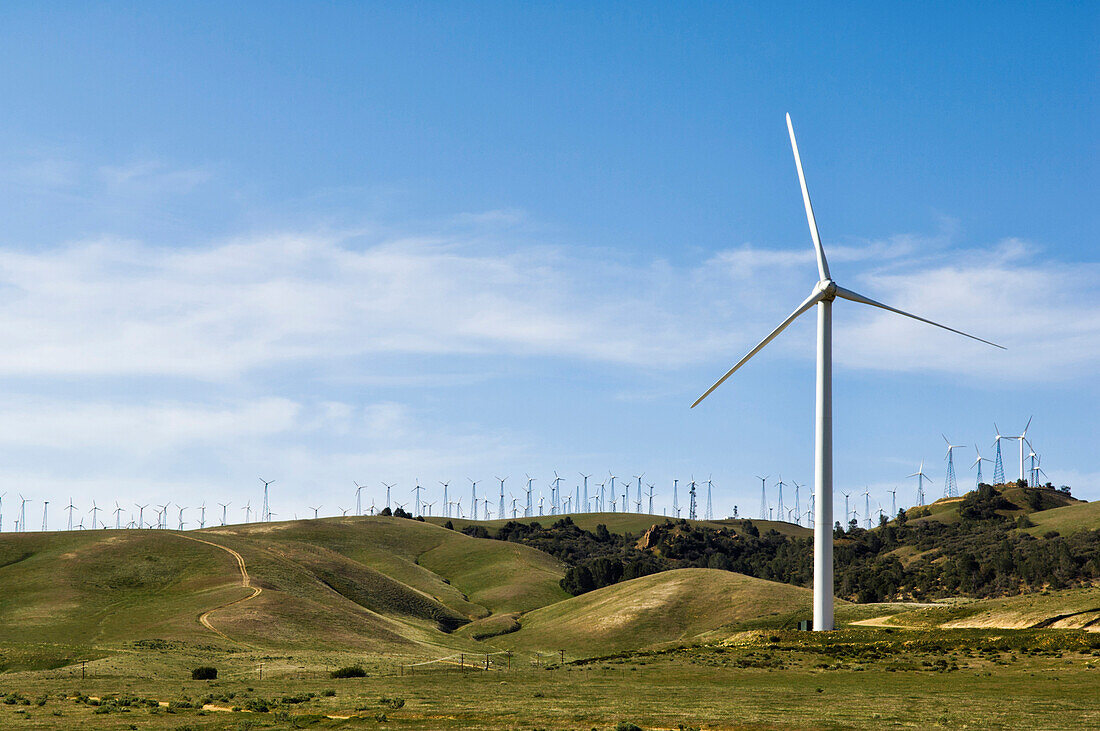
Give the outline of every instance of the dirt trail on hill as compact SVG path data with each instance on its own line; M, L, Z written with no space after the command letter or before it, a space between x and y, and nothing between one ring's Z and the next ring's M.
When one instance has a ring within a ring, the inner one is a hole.
M229 553L237 562L241 576L241 586L253 590L251 595L226 603L205 612L199 618L200 623L226 640L246 647L246 644L231 638L211 624L208 617L214 612L252 600L262 593L262 588L252 585L244 560L240 553L226 546L202 539L177 533L181 538L209 545Z

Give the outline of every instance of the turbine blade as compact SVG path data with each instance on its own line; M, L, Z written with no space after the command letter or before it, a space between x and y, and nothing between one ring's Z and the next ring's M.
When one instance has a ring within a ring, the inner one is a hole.
M825 280L830 279L829 269L820 239L815 217L813 211L796 141L790 114L786 114L786 120L800 184L807 218L811 235L815 248L820 279Z
M744 364L776 337L796 319L823 298L823 291L815 291L790 315L754 348L739 361L689 407L694 408Z
M884 304L837 285L836 295L848 300L876 307L923 322L1001 349L1006 349L1005 347L992 342L947 326Z

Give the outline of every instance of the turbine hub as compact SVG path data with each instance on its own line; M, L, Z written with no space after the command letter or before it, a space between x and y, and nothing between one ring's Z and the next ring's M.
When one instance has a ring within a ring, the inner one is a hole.
M815 285L815 293L823 293L824 295L823 300L832 301L836 297L837 285L832 279L822 279Z

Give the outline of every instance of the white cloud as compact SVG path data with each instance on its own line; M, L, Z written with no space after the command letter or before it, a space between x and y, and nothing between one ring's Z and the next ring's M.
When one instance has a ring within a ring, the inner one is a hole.
M802 300L815 278L809 247L792 252L743 247L720 253L696 267L678 269L661 262L611 260L592 251L470 242L462 237L398 238L369 243L333 236L286 234L244 238L205 247L165 249L130 241L104 239L45 251L0 250L0 374L22 376L166 375L219 381L291 363L327 364L350 358L369 363L372 354L545 356L662 369L737 356ZM983 373L1004 378L1071 377L1100 362L1100 278L1095 264L1067 265L1037 261L1025 243L1010 239L989 250L925 256L912 265L901 265L901 256L913 248L912 236L831 251L841 283L893 305L1010 346L1007 356L914 322L845 302L838 309L838 359L846 365L877 369ZM779 340L772 348L802 353Z

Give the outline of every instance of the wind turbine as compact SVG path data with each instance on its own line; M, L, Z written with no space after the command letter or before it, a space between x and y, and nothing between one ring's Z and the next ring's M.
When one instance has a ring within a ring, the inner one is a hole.
M25 504L30 501L20 494L21 502L19 522L17 532L26 532L25 513ZM93 515L93 528L94 526L94 513Z
M830 630L834 628L833 594L832 507L833 501L832 474L832 304L837 297L899 314L997 347L1001 346L889 306L840 286L832 279L814 215L789 113L786 120L802 193L805 211L816 255L819 279L809 297L773 331L704 393L692 406L694 407L786 328L792 322L811 308L816 308L818 317L817 348L815 451L815 492L818 496L814 546L814 616L813 625L815 630Z
M97 513L102 509L99 509L95 501L93 499L93 507L90 511L92 515L92 530L95 530L96 526Z
M1032 444L1028 441L1029 452L1028 457L1030 463L1028 471L1029 478L1029 483L1031 487L1037 487L1037 475L1036 471L1038 455L1035 452Z
M647 483L648 491L648 514L653 515L653 499L655 486L651 483Z
M139 507L139 511L138 528L144 528L143 517L143 512L145 507L148 507L148 504L142 505L135 504L135 507Z
M761 518L762 520L767 518L766 482L767 476L755 476L762 481L761 504Z
M341 511L341 517L346 517L349 509L341 506L337 508Z
M634 476L637 480L636 503L636 513L641 513L642 491L642 478L645 473L642 473ZM709 480L708 485L709 487Z
M527 479L526 496L526 504L524 512L524 517L532 517L533 510L532 501L532 484L535 478L532 478L528 475L526 475Z
M892 506L891 519L897 515L896 502L896 494L897 490L896 486L889 491L892 496Z
M73 511L75 507L70 497L70 502L66 509L68 513L68 519L67 530L73 530ZM0 495L0 499L2 499L2 495Z
M0 532L2 532L3 528L2 498L7 494L5 492L0 494ZM71 511L70 513L70 519L69 530L72 530L71 521Z
M1001 434L995 421L994 425L996 434L995 439L996 452L995 456L993 480L995 484L1005 484L1005 479L1000 441L1012 438Z
M246 503L246 505L239 509L245 512L246 517L245 518L245 522L246 524L250 522L251 514L250 501Z
M200 530L205 527L205 500L200 506Z
M792 479L792 484L795 490L795 507L796 524L800 524L800 499L799 494L801 486L800 484L793 480Z
M614 505L614 498L616 498L615 485L616 476L609 471L610 483L610 490L613 500L612 512L615 512ZM604 485L601 484L600 497L600 510L602 511L605 505Z
M977 455L975 461L972 463L971 468L977 467L976 487L982 485L982 474L981 461L989 462L990 460L982 457L976 445L975 450Z
M560 513L560 483L563 478L560 477L556 471L554 471L555 477L551 482L551 516Z
M583 507L583 512L587 512L589 500L588 491L588 480L591 475L587 475L583 473L577 473L582 477L584 490L583 495L583 503L579 504Z
M450 506L451 504L448 497L448 493L449 481L440 481L440 483L443 488L443 498L442 500L444 505L445 517L450 517ZM374 504L372 500L372 516Z
M362 515L361 498L361 491L365 489L366 485L359 485L358 481L353 481L353 483L356 487L355 497L356 501L355 513L358 517Z
M1005 439L1013 439L1018 441L1019 451L1019 479L1024 481L1024 457L1023 446L1026 439L1026 434L1033 417L1029 417L1028 421L1021 435L1017 436L1006 436Z
M431 501L433 502L429 502L425 503L425 504L427 508L427 513L428 517L431 517L431 509L437 501Z
M865 488L865 492L863 494L865 498L865 517L868 529L872 528L871 527L871 520L869 506L869 490Z
M313 510L314 514L314 520L318 519L318 513L321 506L306 506L310 508L309 509Z
M46 532L48 529L47 516L48 506L50 501L46 500L44 503L42 523L42 532Z
M941 434L947 446L947 453L946 457L947 465L947 475L945 478L945 490L944 497L958 497L958 491L953 460L953 449L967 446L965 445L952 445L945 435Z
M227 523L227 509L231 502L225 503L218 503L223 509L221 523L222 526L225 526Z
M503 518L505 515L505 481L509 476L502 478L498 476L494 477L500 482L499 501L498 511L499 517Z
M414 495L414 515L418 515L421 514L420 502L420 493L424 488L419 485L418 477L414 482L414 487L411 491Z
M185 522L183 516L184 510L187 508L184 506L179 506L177 503L176 507L179 509L178 520L179 524L177 529L181 531L184 530L184 526Z
M708 475L707 486L707 498L705 515L704 516L706 520L713 520L712 497L712 481L711 476ZM640 503L640 481L639 483L639 505Z
M849 497L851 493L847 492L842 492L845 499L845 518L843 526L846 531L848 526L849 520Z
M678 501L678 479L674 479L673 483L673 499L672 506L674 511L676 512L677 518L679 518L680 512L680 507Z
M925 492L923 486L923 481L927 479L931 482L930 478L923 472L923 459L917 472L912 474L907 477L918 477L918 485L917 500L918 506L924 506Z
M785 484L782 480L780 473L779 477L779 481L775 484L778 488L778 510L781 518L783 513L784 508L783 497L783 487Z
M476 489L477 481L467 478L471 483L471 493L472 515L472 519L476 521L478 518L478 501Z
M274 480L268 481L261 477L259 478L264 486L263 499L263 503L261 519L262 522L270 522L271 515L269 501L269 488L270 484L273 484Z

